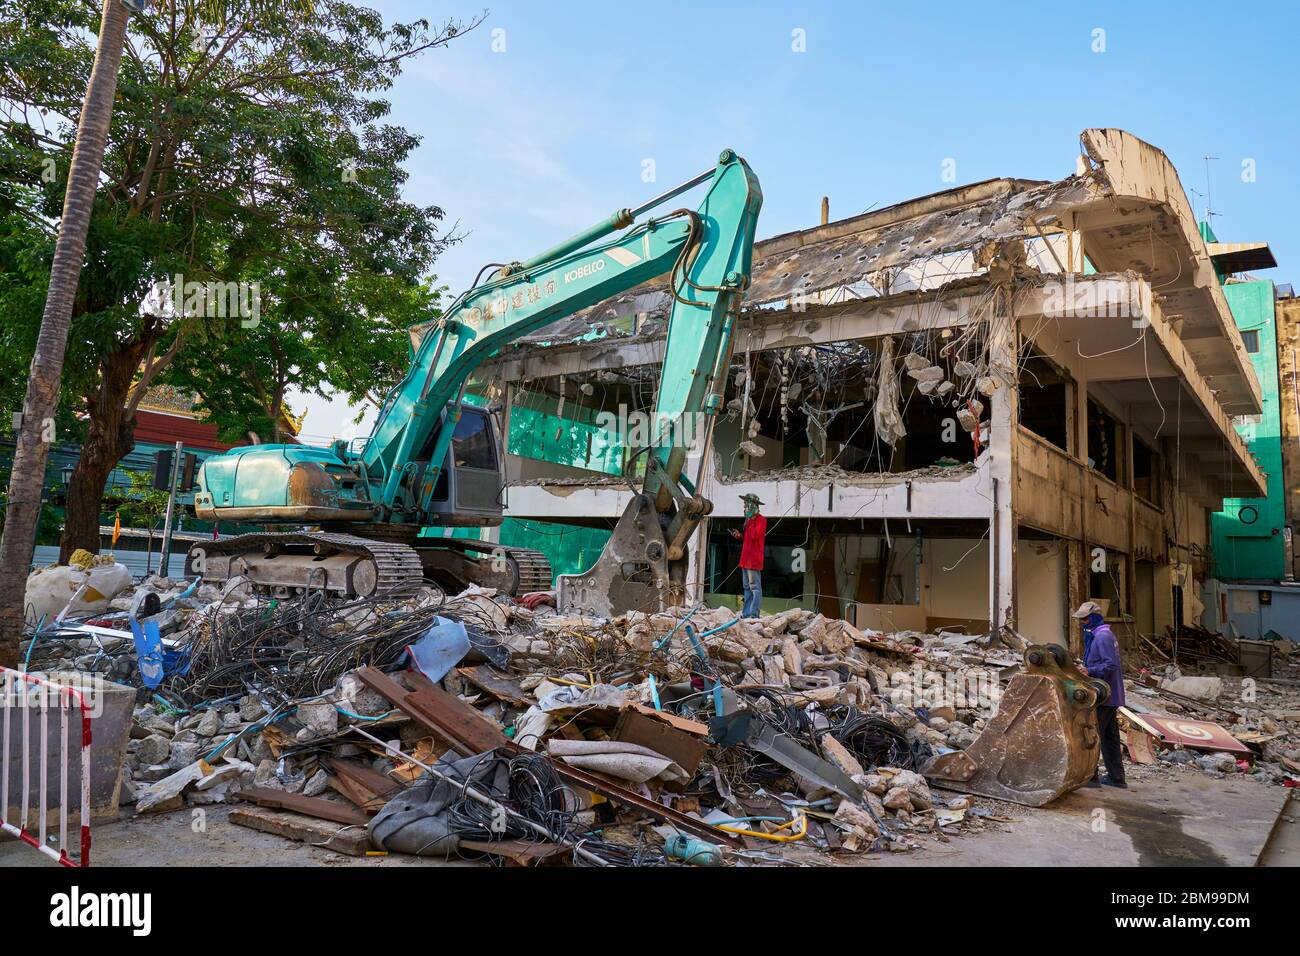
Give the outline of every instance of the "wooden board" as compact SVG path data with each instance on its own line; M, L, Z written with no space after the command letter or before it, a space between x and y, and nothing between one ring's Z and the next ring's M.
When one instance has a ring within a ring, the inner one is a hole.
M710 745L707 725L677 718L677 724L671 719L673 715L665 714L638 705L623 707L611 738L618 741L644 746L671 759L693 777ZM691 729L683 729L683 725Z
M337 823L365 826L368 822L368 816L358 809L330 800L266 788L252 787L234 792L233 796L262 806L287 810L307 816Z
M883 595L883 580L887 563L877 560L864 560L859 563L855 596L855 601L860 604L871 605L880 603Z
M1158 759L1155 754L1154 737L1137 726L1130 726L1125 732L1125 742L1131 759L1135 764L1144 765L1149 765L1157 763Z
M496 841L461 840L459 846L466 851L483 853L501 857L516 866L565 865L573 858L571 848L552 843L518 840Z
M826 553L822 556L814 559L813 568L818 593L817 600L819 612L828 619L838 618L840 613L835 555L834 549L826 549Z
M382 808L384 802L358 786L347 778L336 775L331 775L328 780L328 785L352 804L367 814L374 815Z
M306 843L352 856L365 856L372 848L366 827L350 827L289 812L249 807L241 808L232 811L228 818L231 823L299 842Z
M398 794L404 787L397 782L359 761L347 758L329 757L325 763L331 772L341 778L345 778L353 789L367 796L367 804L371 800L377 800L382 804Z
M420 675L411 673L405 676L420 689L408 690L391 677L371 666L356 671L357 676L370 688L386 698L407 715L447 740L460 755L467 756L485 752L500 746L506 739L501 731L479 715L477 711Z
M467 681L492 696L515 707L527 708L532 702L517 682L497 673L487 665L457 668L457 673Z

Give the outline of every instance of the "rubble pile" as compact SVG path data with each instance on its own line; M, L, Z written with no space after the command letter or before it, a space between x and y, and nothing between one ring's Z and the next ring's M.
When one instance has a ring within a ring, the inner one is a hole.
M76 667L139 688L121 798L139 814L227 802L233 822L349 853L393 852L527 864L620 865L816 865L868 852L904 852L1015 819L998 800L932 791L921 771L932 756L969 748L996 711L1002 688L1021 670L1025 641L1008 628L991 634L875 632L801 608L741 620L730 609L698 607L597 619L560 614L536 597L515 601L479 587L451 597L428 585L347 602L318 591L276 600L235 579L224 589L154 577L101 599L101 611L40 626L25 648L31 670ZM1286 685L1215 683L1169 671L1161 678L1144 672L1131 682L1128 748L1145 773L1187 766L1209 774L1250 771L1260 781L1295 782L1300 695ZM1135 749L1141 715L1209 717L1255 749L1251 760L1152 741L1148 762Z
M32 669L71 666L139 687L121 800L141 814L215 803L236 803L255 826L257 813L311 818L365 837L364 849L508 858L527 842L575 864L608 865L771 861L788 849L823 854L912 849L925 834L939 839L1008 819L992 801L938 797L917 771L932 754L968 745L996 707L996 700L926 687L920 671L942 676L978 663L992 676L1017 661L1016 647L988 637L871 633L803 609L742 621L727 609L696 608L602 620L568 617L475 588L450 598L430 586L349 602L314 593L276 601L235 582L223 589L154 577L114 594L102 612L42 627L25 648ZM787 750L766 753L745 735L750 723L769 728L789 744ZM162 656L152 677L134 630L155 629ZM745 713L747 726L709 726L723 713Z
M1198 721L1218 726L1250 753L1246 754L1176 744L1152 747L1156 764L1147 763L1153 773L1193 770L1216 776L1241 774L1254 782L1294 787L1300 784L1300 686L1286 680L1184 675L1172 664L1155 673L1145 671L1125 685L1129 708L1141 715ZM1143 729L1126 720L1126 735L1144 734ZM1135 749L1131 742L1130 755L1136 758L1145 748Z

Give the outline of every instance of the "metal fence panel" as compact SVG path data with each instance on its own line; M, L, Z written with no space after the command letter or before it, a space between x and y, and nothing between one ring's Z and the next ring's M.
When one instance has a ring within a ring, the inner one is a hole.
M10 834L66 867L85 867L90 865L91 832L91 716L83 691L36 675L0 667L0 726L3 736L0 745L0 831ZM68 853L69 780L73 770L79 783L79 852L75 855ZM50 845L49 810L57 809L58 823L57 851ZM51 710L57 710L57 738L51 725ZM51 781L51 756L57 761L56 777ZM32 825L33 801L35 805L36 825ZM59 799L53 802L55 788Z

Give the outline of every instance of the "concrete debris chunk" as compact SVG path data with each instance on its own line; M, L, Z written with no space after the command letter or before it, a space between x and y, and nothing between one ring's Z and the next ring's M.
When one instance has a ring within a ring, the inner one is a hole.
M906 369L910 372L912 372L932 367L930 360L920 353L913 352L903 356L903 362Z
M1223 680L1216 676L1183 676L1176 679L1162 681L1160 685L1162 689L1173 693L1203 701L1212 701L1218 699L1222 692Z
M972 399L967 405L957 409L956 413L957 421L966 432L974 432L978 425L985 406L979 401Z
M171 751L171 742L168 738L158 734L151 734L141 741L136 752L136 758L141 765L147 766L160 764L170 759Z
M826 758L851 778L863 775L863 769L860 763L846 747L829 734L824 734L821 739L822 750Z
M215 737L220 731L222 724L221 717L215 709L207 709L202 715L195 727L195 731L200 737L209 738Z
M312 736L326 736L335 733L338 728L338 712L334 704L328 701L313 701L299 704L295 717Z

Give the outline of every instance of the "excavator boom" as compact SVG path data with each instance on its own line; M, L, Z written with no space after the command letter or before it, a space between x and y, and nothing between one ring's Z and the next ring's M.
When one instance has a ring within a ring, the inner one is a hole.
M337 441L328 450L294 445L266 445L237 449L204 462L194 505L200 518L258 523L318 523L330 533L321 537L256 535L226 539L191 550L190 568L215 581L241 573L283 591L317 586L346 595L364 593L420 577L418 569L451 571L458 583L490 582L512 592L535 587L550 575L539 552L492 547L492 553L506 552L513 570L492 579L481 542L418 536L427 527L499 524L502 450L491 416L465 402L473 372L505 346L604 299L668 272L674 300L654 421L663 425L646 448L644 497L650 500L666 560L682 573L687 539L708 507L682 474L691 441L702 429L681 426L690 416L701 416L706 433L720 404L735 315L749 280L754 234L762 197L756 177L742 159L726 149L714 168L634 209L623 209L543 254L501 268L489 281L464 293L442 317L412 329L414 355L408 372L386 397L370 437L358 452ZM709 183L709 190L697 210L676 209L637 223L637 218L692 187ZM590 610L615 610L597 599ZM415 558L399 549L419 544Z

